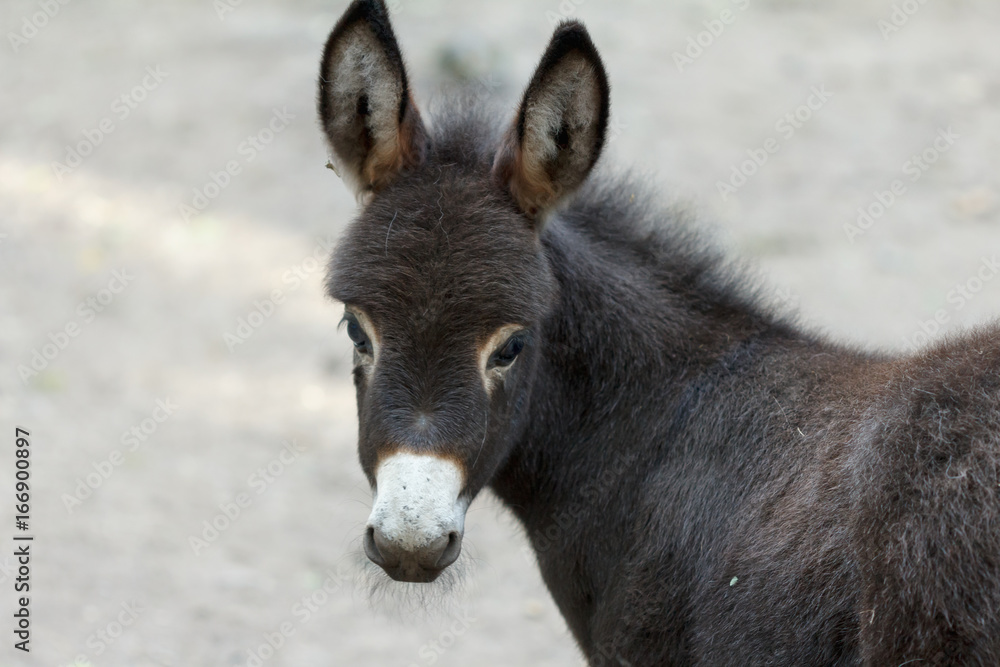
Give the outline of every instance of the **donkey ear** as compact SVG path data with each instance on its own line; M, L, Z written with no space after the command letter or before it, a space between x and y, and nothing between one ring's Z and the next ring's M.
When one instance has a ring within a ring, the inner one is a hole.
M322 126L331 147L338 172L360 196L377 191L390 182L401 170L418 164L422 161L427 142L427 134L409 91L403 60L388 18L388 13L383 0L355 0L345 12L333 30L324 49L319 80L318 108Z
M583 25L573 21L561 24L556 30L544 55L524 94L515 122L503 139L494 161L493 174L502 186L508 189L523 212L530 218L540 220L580 186L597 160L603 147L609 114L609 87L606 74L599 55Z

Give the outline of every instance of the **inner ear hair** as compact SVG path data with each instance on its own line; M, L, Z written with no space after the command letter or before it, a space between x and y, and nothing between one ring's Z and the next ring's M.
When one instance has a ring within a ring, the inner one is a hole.
M507 188L521 210L530 218L540 221L578 188L589 174L600 155L605 139L610 109L610 91L603 63L586 30L581 23L570 21L562 24L557 28L543 57L525 92L515 121L502 140L493 165L493 176L501 186Z
M390 182L403 170L422 162L427 141L427 134L409 90L403 59L382 0L355 0L333 29L324 49L318 88L318 105L321 124L331 148L333 161L338 172L359 196L379 190Z

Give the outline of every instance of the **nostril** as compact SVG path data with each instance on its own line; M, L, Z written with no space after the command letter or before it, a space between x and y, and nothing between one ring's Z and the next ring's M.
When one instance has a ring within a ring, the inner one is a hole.
M438 559L435 566L442 569L454 563L461 551L462 535L456 531L451 531L448 536L448 543Z
M375 528L369 525L364 537L364 550L369 559L376 564L384 567L386 563L385 559L378 548L375 537Z

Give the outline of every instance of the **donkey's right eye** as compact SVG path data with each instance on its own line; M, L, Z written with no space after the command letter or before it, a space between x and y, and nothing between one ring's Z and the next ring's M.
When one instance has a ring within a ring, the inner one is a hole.
M368 355L372 353L370 341L357 321L353 319L348 319L347 324L347 332L355 347L360 353Z

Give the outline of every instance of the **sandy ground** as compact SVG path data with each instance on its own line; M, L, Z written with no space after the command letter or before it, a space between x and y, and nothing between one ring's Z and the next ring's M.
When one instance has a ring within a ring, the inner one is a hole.
M465 586L418 605L393 596L372 606L357 549L370 498L355 455L356 428L346 335L335 331L341 309L322 297L320 259L353 212L354 201L330 170L314 119L313 86L321 46L344 2L244 0L219 17L212 0L162 2L6 0L0 8L0 329L0 421L2 425L0 589L0 665L64 666L377 665L578 665L582 661L510 518L487 494L473 505L467 520ZM655 171L667 199L693 204L718 240L756 265L775 298L833 336L899 350L926 327L937 337L1000 313L1000 281L984 263L1000 251L1000 8L993 2L927 0L884 40L877 23L893 14L889 0L688 2L510 1L395 0L396 26L422 103L449 77L467 76L513 101L540 55L556 15L583 17L606 59L613 83L613 142L606 160ZM13 440L15 424L33 434L31 657L12 649ZM906 191L860 235L844 232L898 178ZM717 183L766 144L768 161L723 201ZM904 165L950 127L952 136L925 171ZM705 20L721 34L703 34L703 52L679 68L674 58L705 30ZM179 208L207 186L212 197L200 214L186 221ZM66 148L93 140L98 145L73 168ZM238 345L226 345L242 319L258 323ZM44 6L59 8L36 32L25 26ZM798 111L798 127L777 122ZM239 174L218 177L231 161Z

